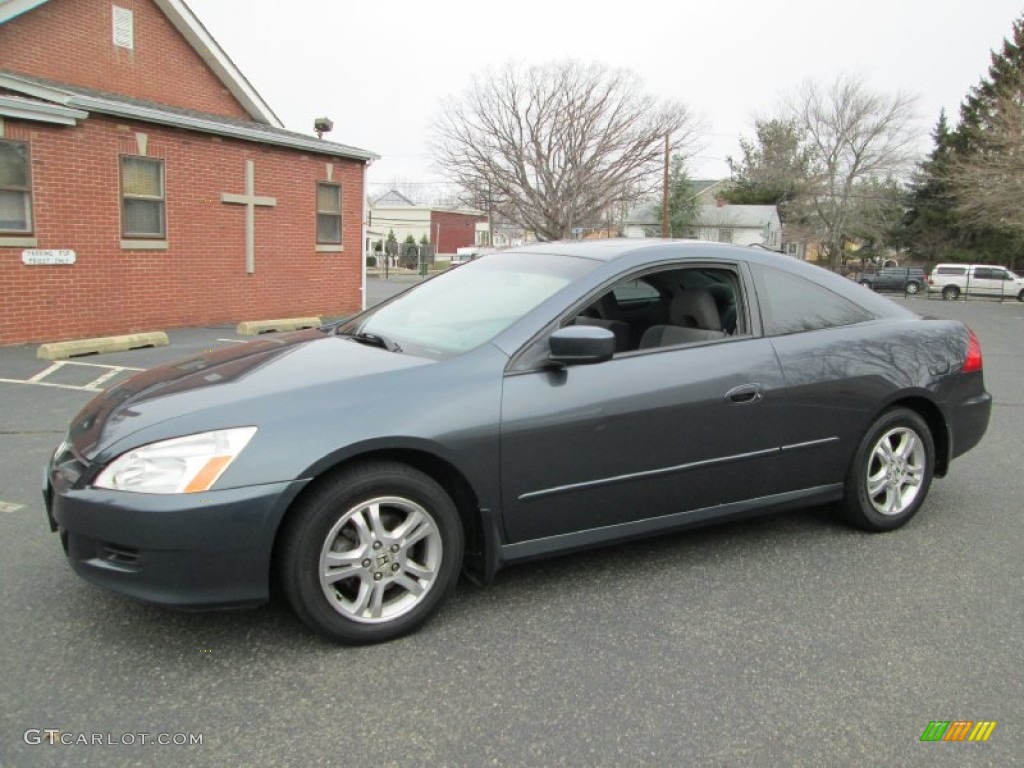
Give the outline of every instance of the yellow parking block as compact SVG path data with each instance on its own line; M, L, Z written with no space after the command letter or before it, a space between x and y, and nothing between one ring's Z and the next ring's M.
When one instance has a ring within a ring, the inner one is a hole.
M300 317L269 320L244 321L238 324L236 331L237 335L250 336L270 332L289 331L317 327L322 324L320 317Z
M37 358L45 360L58 360L80 355L117 352L138 348L166 346L170 343L165 331L156 331L115 336L55 342L40 345L37 351Z

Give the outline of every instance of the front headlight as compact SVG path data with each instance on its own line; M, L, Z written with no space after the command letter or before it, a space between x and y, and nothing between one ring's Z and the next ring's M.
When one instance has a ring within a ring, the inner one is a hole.
M98 488L136 492L165 494L203 492L210 488L245 447L256 432L257 427L242 427L208 432L161 441L140 447L123 454L106 466L93 483Z

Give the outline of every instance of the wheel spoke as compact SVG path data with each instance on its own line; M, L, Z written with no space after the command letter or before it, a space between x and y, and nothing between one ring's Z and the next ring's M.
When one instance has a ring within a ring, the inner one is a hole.
M889 515L896 514L900 509L902 497L897 488L891 486L886 489L886 495L884 505L884 512Z
M359 617L363 615L366 610L373 592L373 583L367 579L361 580L358 593L351 607L351 612L354 616Z
M898 443L895 449L895 453L898 458L906 459L915 452L918 444L916 436L910 432L906 432L901 435Z
M404 573L395 576L392 581L395 585L403 588L414 596L418 596L422 594L424 590L424 586Z
M412 560L407 560L404 568L404 572L417 579L428 580L433 577L435 571L428 567L420 564Z
M385 585L383 581L379 582L375 582L371 587L370 614L371 618L381 618Z
M924 475L924 468L916 466L911 466L907 468L904 480L905 485L917 487L922 484Z
M365 510L374 537L378 540L384 539L388 534L381 519L380 503L374 503L367 506Z
M333 584L341 580L362 575L362 569L361 564L362 554L360 550L352 550L344 552L329 552L325 557L325 569L323 575L324 584Z
M887 484L886 472L884 470L868 478L867 487L869 497L874 498L883 491Z
M411 547L420 540L434 532L434 526L418 511L414 511L407 519L393 534L399 541L404 549Z

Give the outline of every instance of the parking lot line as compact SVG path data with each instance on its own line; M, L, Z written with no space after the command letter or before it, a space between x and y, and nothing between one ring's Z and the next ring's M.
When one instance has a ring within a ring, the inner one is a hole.
M42 371L27 379L16 379L0 378L0 383L23 384L80 391L97 392L102 391L102 385L124 372L136 372L145 370L144 368L69 361L57 361ZM66 366L73 366L103 369L103 373L85 385L64 384L45 381L48 377L64 368Z

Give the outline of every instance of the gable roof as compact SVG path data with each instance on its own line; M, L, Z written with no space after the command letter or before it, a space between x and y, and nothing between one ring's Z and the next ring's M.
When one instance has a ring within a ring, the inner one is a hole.
M711 226L741 228L754 228L759 229L771 223L779 223L777 207L773 205L701 205L698 210L692 226Z
M183 0L152 0L194 50L207 61L208 67L254 120L278 128L283 128L282 122L235 65ZM49 1L47 0L0 0L0 25Z
M777 207L773 205L699 205L691 227L707 226L759 229L770 223L779 224ZM626 225L657 227L662 223L658 215L659 203L645 202L637 205L629 213L626 220Z
M414 202L397 190L391 190L378 197L373 203L374 206L417 206Z
M19 74L0 71L0 116L22 116L39 121L72 125L79 119L85 119L91 112L181 128L227 137L300 149L316 153L367 161L378 159L379 155L362 149L319 139L260 122L205 113L65 84ZM2 88L15 92L14 96L2 93Z

